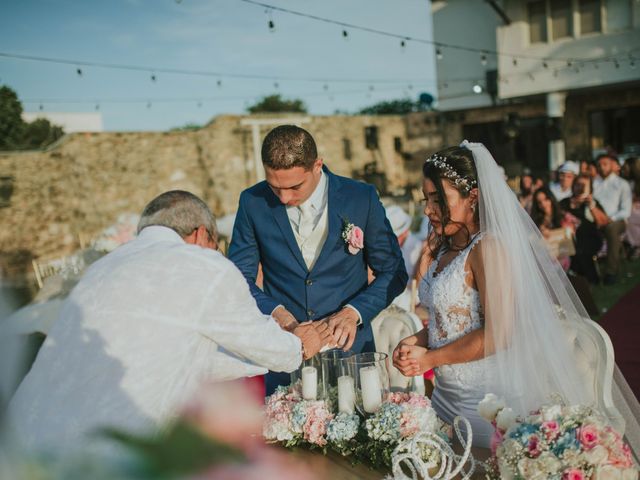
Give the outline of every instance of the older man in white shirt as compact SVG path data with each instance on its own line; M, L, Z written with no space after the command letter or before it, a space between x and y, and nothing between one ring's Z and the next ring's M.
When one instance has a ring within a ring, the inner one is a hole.
M602 230L607 242L607 255L605 275L603 280L605 284L612 284L617 281L620 253L622 245L621 235L626 231L626 222L631 214L632 202L632 197L629 183L614 172L614 164L618 161L609 154L603 154L598 157L597 164L599 178L595 179L593 189L594 197L602 206L609 219L609 223L604 226Z
M172 191L160 195L145 208L138 228L139 236L92 265L69 297L29 373L11 400L10 418L17 437L30 449L56 450L74 448L91 439L91 432L106 426L134 431L145 430L171 418L204 380L222 381L267 373L267 369L289 372L296 369L304 358L312 357L331 337L325 324L302 324L290 333L281 329L273 318L260 313L243 276L233 264L217 251L215 219L204 202L188 192Z

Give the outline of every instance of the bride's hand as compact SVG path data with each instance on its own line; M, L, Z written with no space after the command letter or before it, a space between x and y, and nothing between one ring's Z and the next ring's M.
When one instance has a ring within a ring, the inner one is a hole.
M396 348L393 353L393 364L404 376L418 376L433 367L429 365L429 353L427 349L423 347L412 345L408 345L401 343Z

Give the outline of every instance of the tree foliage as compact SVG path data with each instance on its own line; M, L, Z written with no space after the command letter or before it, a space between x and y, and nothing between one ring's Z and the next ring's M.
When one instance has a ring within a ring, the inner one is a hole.
M364 108L359 111L360 114L375 115L380 115L405 114L421 110L421 106L419 102L414 101L408 98L398 99L394 100L382 101L370 106Z
M277 112L286 112L307 113L307 108L303 101L299 99L293 99L291 100L283 99L280 94L274 94L264 97L254 105L248 107L247 110L250 113Z
M65 134L63 130L60 126L51 124L46 118L38 118L32 122L26 122L22 119L23 107L17 96L16 92L7 86L2 86L0 89L0 150L17 150L42 148L52 143Z

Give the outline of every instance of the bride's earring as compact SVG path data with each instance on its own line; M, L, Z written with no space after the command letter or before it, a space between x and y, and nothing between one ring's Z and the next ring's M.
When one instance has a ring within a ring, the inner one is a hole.
M477 202L475 202L470 205L470 206L473 212L475 213L477 205Z

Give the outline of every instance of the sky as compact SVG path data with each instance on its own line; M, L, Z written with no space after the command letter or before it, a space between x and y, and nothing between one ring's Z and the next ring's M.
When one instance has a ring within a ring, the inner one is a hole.
M415 99L424 91L436 95L436 77L434 51L432 45L408 41L404 48L397 39L347 28L348 38L343 38L343 27L236 0L20 0L0 4L0 53L70 60L77 62L108 63L142 67L142 71L124 70L0 57L0 84L7 85L16 91L26 111L63 112L101 112L105 129L110 131L165 130L190 124L205 124L217 115L227 113L240 114L265 95L278 93L287 98L302 98L311 114L326 115L339 111L351 113L379 101L409 97ZM361 26L423 39L432 39L429 0L263 0L266 4ZM154 68L215 72L221 75L192 75L158 72ZM276 79L233 78L222 73L271 77ZM268 28L269 19L276 25L273 32Z

